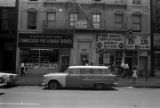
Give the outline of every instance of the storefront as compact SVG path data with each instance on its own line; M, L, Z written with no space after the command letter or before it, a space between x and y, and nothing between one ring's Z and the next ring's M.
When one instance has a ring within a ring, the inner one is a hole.
M153 61L154 66L153 64L154 68L153 68L156 75L160 75L160 34L155 34L154 37L154 43L153 48L154 46L153 50L153 54L154 56L153 58L154 60L153 59L154 63Z
M104 34L99 34L97 41L97 52L99 56L99 64L102 65L109 65L114 68L117 67L119 68L121 63L124 62L128 63L130 67L137 67L138 70L142 72L138 74L150 71L150 67L149 63L150 57L149 51L150 53L150 37L147 35L130 35L120 34L114 33L116 34L106 33L102 33ZM147 67L149 68L146 68Z
M18 47L18 53L17 58L19 58L19 60L17 60L17 68L19 67L20 63L24 62L26 67L27 67L27 72L34 73L40 73L45 71L46 73L58 71L64 72L69 65L70 61L70 50L73 46L73 34L27 34L21 33L19 34Z

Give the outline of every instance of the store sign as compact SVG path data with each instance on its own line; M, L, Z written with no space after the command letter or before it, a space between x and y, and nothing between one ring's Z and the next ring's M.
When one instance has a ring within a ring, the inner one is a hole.
M124 36L121 34L112 34L105 33L98 35L98 39L97 46L99 49L120 49L124 48Z
M73 34L28 34L20 33L19 36L18 45L21 47L45 47L60 48L72 48L73 46Z
M145 49L143 50L149 50L150 48L150 36L148 35L134 35L132 36L126 36L126 43L124 44L126 44L125 48L128 49L143 49L141 50Z
M16 3L16 0L0 0L0 6L3 7L15 7Z

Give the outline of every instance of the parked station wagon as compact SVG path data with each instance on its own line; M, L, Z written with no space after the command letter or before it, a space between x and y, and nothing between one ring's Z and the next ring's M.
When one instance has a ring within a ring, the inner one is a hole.
M86 87L100 89L104 89L105 87L109 87L114 85L116 79L116 75L114 75L109 71L109 67L103 66L71 66L64 72L66 73L52 73L44 75L44 79L42 84L43 86L47 86L50 89L56 89L60 87L77 87L81 88Z

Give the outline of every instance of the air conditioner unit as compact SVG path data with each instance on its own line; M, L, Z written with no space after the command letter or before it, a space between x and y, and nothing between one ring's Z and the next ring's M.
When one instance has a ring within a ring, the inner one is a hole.
M83 20L79 20L81 21L77 21L76 24L76 28L87 28L87 21Z

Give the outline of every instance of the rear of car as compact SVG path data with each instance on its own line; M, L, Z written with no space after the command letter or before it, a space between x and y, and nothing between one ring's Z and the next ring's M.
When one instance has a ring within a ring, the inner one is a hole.
M15 85L18 80L18 74L14 74L10 73L0 72L0 86L3 87L1 86L6 86Z

